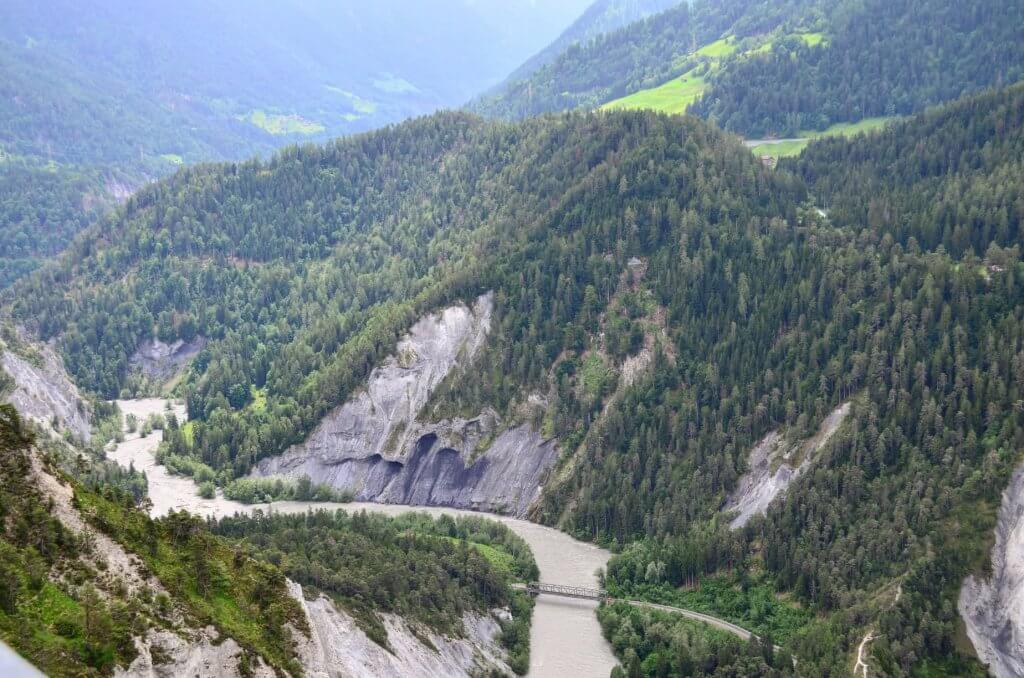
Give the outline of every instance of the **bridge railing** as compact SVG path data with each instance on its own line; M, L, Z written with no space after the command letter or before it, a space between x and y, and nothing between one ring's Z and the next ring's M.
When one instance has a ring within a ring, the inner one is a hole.
M603 600L607 597L607 593L603 590L584 587L553 584L548 584L536 582L529 582L526 587L527 592L535 595L540 594L548 594L576 598L599 600Z

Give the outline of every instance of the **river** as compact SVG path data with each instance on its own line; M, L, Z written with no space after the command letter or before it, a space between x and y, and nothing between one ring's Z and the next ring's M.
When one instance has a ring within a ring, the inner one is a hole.
M617 662L602 634L595 614L596 602L541 596L537 601L531 627L531 650L529 676L533 678L560 678L566 676L606 678ZM258 509L300 513L311 508L365 510L390 516L417 510L432 515L471 515L470 511L438 507L425 507L363 503L340 504L286 501L260 505L246 505L218 496L209 500L199 497L192 479L169 475L165 468L154 463L153 453L163 436L158 430L143 439L137 434L126 434L124 442L108 453L108 457L126 467L130 464L147 475L153 516L163 515L172 510L185 510L200 515L221 516ZM598 588L596 571L605 566L610 556L609 552L594 545L576 540L560 531L526 521L493 514L483 514L506 525L529 544L537 561L542 582ZM153 413L164 414L167 401L160 399L119 400L122 413L135 415L140 422ZM184 407L176 404L173 409L180 422L185 420Z

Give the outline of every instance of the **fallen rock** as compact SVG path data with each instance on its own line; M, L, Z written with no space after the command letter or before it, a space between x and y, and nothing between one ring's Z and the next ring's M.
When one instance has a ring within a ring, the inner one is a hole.
M790 484L810 467L817 453L835 433L849 412L850 404L845 402L824 419L815 435L805 441L789 442L780 431L770 432L749 451L748 470L740 479L724 505L723 511L736 514L729 523L732 529L743 527L755 515L764 515L769 505L778 497L783 495Z

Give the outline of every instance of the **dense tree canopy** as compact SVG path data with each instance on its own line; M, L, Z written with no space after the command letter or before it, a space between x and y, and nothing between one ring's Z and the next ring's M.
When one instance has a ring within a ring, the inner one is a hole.
M185 378L191 432L168 437L173 449L231 478L304 436L328 409L344 401L416 317L445 303L494 290L495 324L473 366L448 376L423 416L474 415L491 406L510 422L527 422L559 441L562 457L534 517L626 551L608 569L608 586L625 594L685 602L707 590L699 604L785 640L804 676L842 673L867 624L886 629L872 661L902 676L924 657L959 671L978 667L957 652L955 596L962 577L982 562L998 499L1024 444L1020 386L1024 336L1019 237L1024 88L979 96L898 124L881 135L820 142L776 171L767 170L738 143L698 120L643 112L551 116L512 125L447 113L326 146L289 149L268 162L201 166L146 189L64 256L7 292L10 311L59 342L77 379L105 395L149 387L128 371L128 358L143 339L209 338ZM745 469L750 448L772 430L804 438L840 403L851 403L847 421L780 502L742 529L732 531L720 509ZM717 657L773 675L783 669L770 656L723 642L712 646ZM648 637L658 618L608 616L609 635ZM672 662L655 634L644 652L624 661L642 671ZM711 657L703 640L683 643L690 656ZM406 547L437 551L412 539Z

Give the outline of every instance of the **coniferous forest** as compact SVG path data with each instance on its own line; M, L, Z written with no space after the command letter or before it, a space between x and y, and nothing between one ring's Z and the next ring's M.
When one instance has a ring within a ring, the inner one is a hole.
M516 77L457 111L444 111L320 144L291 145L263 158L189 165L140 188L117 207L98 188L123 178L112 169L0 156L0 397L27 411L0 404L0 637L48 674L107 675L152 650L139 639L172 630L212 628L239 647L239 671L303 675L299 633L310 639L306 604L324 599L353 619L352 629L392 656L402 654L388 631L399 617L419 642L475 639L466 618L492 622L503 663L518 675L530 670L531 581L554 583L517 531L485 517L384 516L332 506L277 512L274 504L352 500L337 458L328 477L257 477L258 463L295 450L339 407L369 392L369 379L424 316L490 294L494 305L477 351L463 349L408 421L427 426L500 422L475 441L453 433L440 444L471 448L462 465L486 465L495 434L521 427L555 452L522 516L608 550L596 620L619 664L612 676L983 676L991 669L965 624L963 582L998 574L1008 529L995 527L1024 448L1024 82L1024 20L1017 2L725 1L682 4L542 54ZM689 115L595 108L685 73L697 73L705 87ZM814 139L798 155L767 164L735 137L803 135L867 117L892 118L879 132ZM270 504L215 518L175 510L151 517L153 479L181 481L191 475L203 500ZM140 368L143 347L196 347L172 377ZM738 516L737 501L757 473L785 481L773 502ZM120 444L155 434L151 475L112 460ZM112 403L159 396L183 403L141 423ZM737 625L752 636L668 611L627 601L682 608ZM61 417L91 417L91 435L74 434ZM602 3L609 16L641 9ZM782 456L757 460L773 444ZM405 352L393 364L410 372Z

